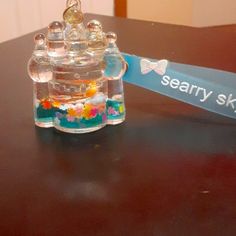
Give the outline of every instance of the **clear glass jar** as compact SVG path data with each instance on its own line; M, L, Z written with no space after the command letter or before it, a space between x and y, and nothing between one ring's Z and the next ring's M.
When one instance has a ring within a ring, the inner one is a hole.
M51 100L54 112L54 127L61 131L71 133L83 133L92 132L102 128L107 124L106 103L108 91L107 82L103 75L103 63L94 59L92 56L84 52L83 55L79 55L78 57L68 57L53 66L53 78L49 83L50 100Z

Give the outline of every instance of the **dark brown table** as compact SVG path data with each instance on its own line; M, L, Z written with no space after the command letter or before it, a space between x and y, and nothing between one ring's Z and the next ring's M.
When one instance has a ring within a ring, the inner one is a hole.
M83 135L72 135L60 133L52 129L42 129L34 127L32 111L32 84L27 75L26 64L33 48L32 34L0 44L1 89L0 94L1 111L0 132L0 236L7 236L167 236L217 235L236 236L236 121L196 108L143 89L125 83L127 114L127 121L120 126L108 127L96 133ZM86 20L96 18L102 21L105 31L114 31L118 33L120 49L125 52L153 58L166 58L172 61L221 69L236 72L236 25L219 27L197 28L155 23L94 15L86 15Z

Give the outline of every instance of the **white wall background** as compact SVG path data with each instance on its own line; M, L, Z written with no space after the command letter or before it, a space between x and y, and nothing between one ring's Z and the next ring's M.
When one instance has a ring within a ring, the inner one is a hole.
M128 0L128 17L131 18L138 19L147 20L166 23L179 24L199 27L217 25L232 24L236 24L236 0L147 0L143 1L139 0Z
M51 22L55 20L62 20L62 15L66 4L66 0L0 0L0 42L8 40L37 30L47 26ZM82 0L82 6L83 12L87 12L100 14L107 15L114 15L114 5L113 0Z
M183 25L190 25L192 22L192 0L147 0L143 1L133 0L127 0L128 4L128 17L131 18L137 19L148 20L157 22L172 23Z
M193 5L193 25L196 26L221 25L228 24L236 24L236 0L194 0Z

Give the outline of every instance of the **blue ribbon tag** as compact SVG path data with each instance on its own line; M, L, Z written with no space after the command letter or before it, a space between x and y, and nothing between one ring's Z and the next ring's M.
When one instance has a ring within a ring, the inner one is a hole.
M236 74L234 73L201 67L169 62L166 60L160 60L160 61L142 58L134 55L124 54L123 55L128 64L128 69L123 78L124 81L147 89L181 101L204 109L213 112L232 118L236 119Z

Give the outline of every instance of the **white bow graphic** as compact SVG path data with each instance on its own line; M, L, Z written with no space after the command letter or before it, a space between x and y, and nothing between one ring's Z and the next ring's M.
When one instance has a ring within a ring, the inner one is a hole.
M168 61L166 60L162 60L154 62L152 62L146 59L142 59L140 62L141 69L141 73L143 74L147 74L152 71L154 71L158 74L161 75L163 75L167 72L166 71L168 65Z

